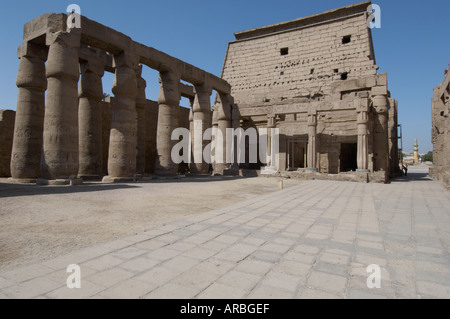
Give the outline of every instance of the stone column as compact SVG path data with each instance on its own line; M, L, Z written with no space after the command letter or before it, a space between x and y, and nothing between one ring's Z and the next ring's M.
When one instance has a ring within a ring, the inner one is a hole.
M307 161L307 170L309 171L316 172L317 170L316 162L317 162L316 158L317 150L317 111L314 109L309 109L308 112L308 138Z
M171 156L172 147L175 145L176 141L171 141L171 135L174 129L178 128L177 110L181 96L180 88L179 84L180 80L180 75L174 71L160 72L160 79L161 85L158 98L159 108L158 118L157 139L157 149L156 170L156 174L164 176L176 176L178 168L178 165L173 162Z
M376 170L384 170L385 172L389 172L388 135L388 108L387 99L385 95L377 95L372 97L373 106L377 114L378 122L376 125L375 134L374 152L376 157Z
M193 108L194 134L192 137L193 141L193 162L191 165L191 172L204 175L209 173L210 159L205 159L203 156L203 149L211 142L207 140L203 140L203 133L212 126L212 118L210 97L213 89L206 85L202 85L200 86L195 86L196 95L195 96ZM200 141L196 140L200 138Z
M360 99L355 100L357 115L358 141L357 139L357 172L369 172L368 167L368 125L369 121L368 116L368 99L359 100Z
M228 94L218 94L221 102L218 109L218 131L220 131L222 135L222 145L218 145L216 142L216 155L218 154L217 147L222 148L222 156L221 163L217 163L215 169L217 173L223 175L224 170L228 168L230 163L227 163L227 152L231 152L231 150L227 150L227 140L226 129L232 127L232 112L233 98Z
M136 148L137 144L136 131L137 120L136 115L136 99L138 91L137 76L138 61L136 56L128 52L122 52L121 54L114 56L115 76L112 91L114 95L111 106L112 110L112 116L108 165L108 175L102 180L105 182L110 182L131 181L136 172Z
M278 167L276 159L277 154L275 149L273 149L274 145L274 138L272 130L276 128L276 120L275 115L272 114L268 116L267 131L268 144L267 145L267 151L268 161L267 166L268 166L275 170L278 170Z
M146 142L145 138L146 120L146 110L147 102L145 90L146 86L146 81L142 77L142 65L140 65L138 69L137 76L137 83L138 91L136 101L137 125L137 146L136 169L136 174L143 175L145 172L145 167L146 161L145 150Z
M49 50L46 71L48 83L45 111L43 138L43 157L41 163L42 178L57 183L68 183L68 180L76 176L78 172L79 161L78 136L78 89L77 85L79 77L79 70L78 51L80 43L80 33L72 32L65 32L51 33L47 34L47 45L49 45Z
M103 134L102 127L102 104L103 93L102 78L105 66L94 60L80 63L80 70L81 76L79 88L79 112L78 116L79 122L79 164L78 177L85 179L98 179L103 175L102 168L102 138Z
M193 145L194 138L193 140L194 132L194 116L193 109L194 99L190 99L190 103L189 122L190 142L190 148L189 161L188 166L189 164L189 170L191 170L191 166L193 165L193 153L194 143Z
M47 48L28 42L19 47L18 54L20 59L18 75L16 82L18 88L18 93L16 114L11 161L11 174L12 178L18 181L34 183L41 176L40 169L41 153L43 141L43 128L45 108L45 91L47 87L47 83L45 67L45 61L47 58Z
M233 151L233 156L232 158L233 162L231 165L230 169L230 173L234 175L239 173L239 169L238 156L238 149L239 145L238 144L239 140L236 144L235 142L236 140L233 134L230 136L233 140L228 144L232 145ZM241 124L241 118L239 110L237 107L233 107L232 110L232 122L231 120L233 131L236 132L236 130L240 128Z

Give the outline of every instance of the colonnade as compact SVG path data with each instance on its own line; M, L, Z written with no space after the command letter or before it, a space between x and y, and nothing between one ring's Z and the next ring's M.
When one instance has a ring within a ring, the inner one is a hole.
M54 32L46 29L45 43L41 40L25 40L17 52L20 59L17 85L19 89L11 164L12 179L23 182L34 182L38 179L67 183L78 178L102 178L102 122L101 103L103 96L102 78L107 67L115 72L112 90L114 97L111 103L112 114L109 145L108 174L103 180L110 181L129 179L145 173L145 132L146 82L142 77L143 61L154 61L138 52L132 44L110 53L101 48L97 49L82 41L82 32L78 29ZM186 68L194 68L170 57L176 62L173 67L161 63L158 67L160 82L160 90L158 98L159 109L157 127L157 150L156 173L162 175L177 175L177 166L171 158L172 147L176 142L171 139L172 131L178 127L177 112L181 97L181 80L186 77L194 80L195 94L192 110L194 121L202 120L203 131L212 126L212 115L210 99L215 84L209 84L208 78L213 76L195 67L188 76ZM220 126L222 130L231 126L231 112L220 111ZM209 165L204 161L194 165L196 172L203 174L208 173ZM219 95L224 100L232 100L228 90L220 90ZM112 60L112 65L104 65L108 57ZM219 87L227 87L224 80ZM151 50L157 59L161 57ZM221 81L214 78L212 82ZM151 62L150 67L156 66Z

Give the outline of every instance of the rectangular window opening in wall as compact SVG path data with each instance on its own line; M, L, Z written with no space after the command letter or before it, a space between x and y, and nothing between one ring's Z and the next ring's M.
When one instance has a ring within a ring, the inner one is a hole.
M333 75L338 75L339 73L339 69L334 69L333 73L335 74Z
M313 67L310 71L310 75L314 74L315 69Z
M281 48L280 50L280 54L281 56L288 55L289 53L289 48L285 47L287 48Z
M351 42L351 35L347 35L343 37L342 40L342 44L346 44Z
M343 72L341 75L341 80L347 80L348 76L348 72Z

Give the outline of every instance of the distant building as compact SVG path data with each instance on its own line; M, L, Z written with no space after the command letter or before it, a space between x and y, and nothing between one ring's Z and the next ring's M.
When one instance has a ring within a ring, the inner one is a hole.
M414 150L413 159L415 164L416 163L420 163L420 160L418 150L418 143L417 139L415 139Z

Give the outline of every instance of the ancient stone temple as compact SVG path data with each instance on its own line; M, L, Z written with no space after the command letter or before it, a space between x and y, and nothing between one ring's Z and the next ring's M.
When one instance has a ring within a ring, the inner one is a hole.
M233 119L238 119L243 128L277 127L280 133L279 171L313 171L334 174L351 171L358 172L380 172L393 177L398 170L397 103L388 90L387 73L378 74L371 32L367 24L369 0L361 3L303 18L235 33L236 40L229 43L225 59L222 76L231 86L231 94L234 98ZM262 163L248 164L247 168L259 168Z
M450 189L450 115L450 74L449 69L445 70L445 77L443 82L434 88L434 94L432 100L432 132L433 154L433 166L430 170L430 175L435 179L442 181L446 187Z
M370 0L362 3L291 21L236 33L236 40L229 44L221 78L155 49L136 42L124 34L76 14L45 14L27 23L24 28L23 44L19 48L18 96L10 165L12 180L19 182L36 182L46 184L68 184L90 179L102 179L106 182L130 181L152 175L173 176L188 171L192 174L236 174L245 169L258 171L267 168L269 161L253 160L248 151L255 150L265 158L270 158L270 172L275 174L291 171L308 174L336 175L350 171L362 181L374 179L385 181L398 170L397 129L397 103L387 89L387 74L377 74L371 31L367 23ZM104 99L102 79L105 72L114 73L113 97ZM147 83L143 77L146 66L159 72L159 83ZM145 92L146 86L159 86L158 101L147 100ZM257 139L250 140L235 134L252 128L259 129ZM178 150L180 135L184 138L187 131L189 148ZM181 96L190 99L190 108L179 107ZM246 152L239 162L237 146L241 142ZM176 158L188 155L192 159L179 162ZM215 103L211 104L213 90L216 95Z
M25 24L23 42L18 51L20 60L17 84L19 89L11 161L11 177L18 182L34 182L38 179L45 184L65 184L83 179L100 178L105 175L104 181L132 180L137 176L155 172L161 175L176 175L179 167L172 161L171 153L174 142L171 137L172 131L179 127L190 128L189 119L202 119L211 126L212 115L210 101L210 96L215 89L224 102L219 106L229 111L217 110L224 114L231 114L230 86L227 82L209 73L157 50L133 41L130 37L79 15L45 14ZM160 92L157 102L147 100L145 95L146 81L141 77L143 66L160 71ZM115 75L112 91L115 97L103 101L102 77L106 71ZM188 97L193 103L192 110L179 107L180 96ZM199 171L208 173L210 168L200 163ZM72 19L79 19L79 27L72 25Z

